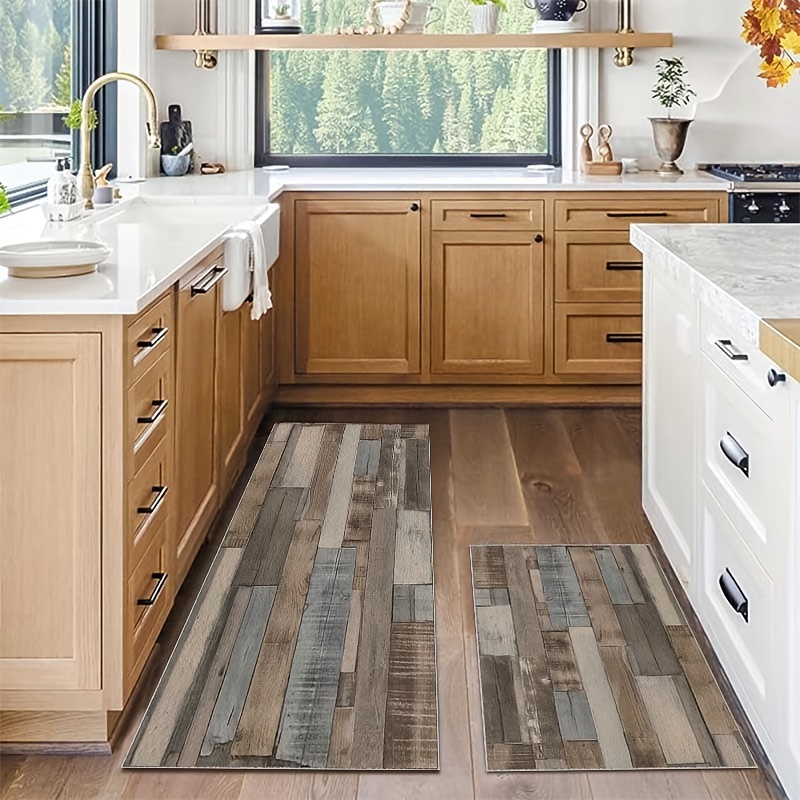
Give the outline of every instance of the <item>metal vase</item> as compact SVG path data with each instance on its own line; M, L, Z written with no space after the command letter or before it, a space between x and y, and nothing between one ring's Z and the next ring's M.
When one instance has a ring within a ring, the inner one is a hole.
M650 118L653 130L655 145L658 156L662 159L662 163L658 170L658 174L664 176L671 176L680 175L684 173L675 163L682 153L685 147L688 130L692 120L665 118Z

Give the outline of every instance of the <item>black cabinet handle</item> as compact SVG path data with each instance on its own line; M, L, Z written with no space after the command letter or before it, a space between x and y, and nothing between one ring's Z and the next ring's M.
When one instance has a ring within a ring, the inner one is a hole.
M786 374L780 373L774 369L770 369L767 374L767 381L771 387L775 387L779 383L786 381Z
M730 359L736 361L748 361L749 359L748 355L736 349L731 340L726 339L715 340L715 345Z
M605 269L608 271L643 271L643 262L634 262L610 261L606 262Z
M742 591L740 586L727 567L725 571L719 578L719 584L722 592L728 602L735 611L742 616L745 621L749 623L749 606L747 597Z
M164 399L162 400L154 400L151 405L157 410L151 416L141 417L137 417L137 423L142 424L154 424L164 413L168 405L168 399Z
M534 242L540 244L544 241L544 236L541 234L537 234L534 238Z
M152 574L152 579L157 581L157 582L151 594L148 598L143 598L137 599L137 605L144 606L151 606L155 604L165 584L168 577L168 573L154 572Z
M474 212L469 214L471 218L480 219L499 219L506 218L507 214L503 212L490 213L488 212Z
M639 333L610 333L606 335L606 342L614 344L617 343L643 343L643 334Z
M190 293L192 297L207 293L228 273L227 267L215 266L208 272L196 283L191 285Z
M168 490L168 486L153 486L152 491L156 494L152 502L149 506L137 507L137 514L147 515L151 515L155 513L166 495Z
M733 436L727 431L720 441L720 447L727 459L747 477L749 477L749 455Z
M151 329L153 334L154 334L152 338L148 340L142 340L137 342L137 347L143 349L156 347L167 335L169 330L168 327L155 327Z
M415 202L411 204L410 209L412 212L416 212L420 210L420 205Z
M670 216L668 212L607 212L607 217L612 218L661 218Z

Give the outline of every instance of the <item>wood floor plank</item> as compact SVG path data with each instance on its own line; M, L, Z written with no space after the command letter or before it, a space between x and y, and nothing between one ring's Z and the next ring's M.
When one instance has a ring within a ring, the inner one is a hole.
M297 772L283 770L269 773L249 772L245 773L239 800L271 800L276 797L282 800L355 800L358 789L358 776L354 773L332 772Z
M536 552L546 600L552 625L556 629L565 629L569 627L589 627L591 623L574 568L566 547L556 546L536 547Z
M547 631L542 634L546 654L547 666L554 691L560 692L581 691L582 687L581 679L572 645L572 641L568 631Z
M383 768L388 769L437 769L438 763L437 708L435 670L435 650L433 622L392 623L387 690Z
M433 579L432 570L432 539L430 513L412 510L399 509L397 513L397 524L393 584L431 584Z
M561 736L564 741L597 741L597 734L588 701L584 692L577 691L575 692L554 692L554 697Z
M325 429L325 425L305 425L299 427L299 433L295 447L287 467L280 480L280 486L287 488L307 488L311 485Z
M578 580L580 588L598 644L602 646L624 646L626 642L592 547L570 547L569 552Z
M578 770L589 770L604 769L604 764L601 750L598 741L568 741L564 743L565 751L565 759L567 768Z
M592 629L585 627L572 627L569 631L584 690L587 696L595 722L604 762L607 769L631 769L632 762L615 701L603 665Z
M264 502L272 480L286 445L285 441L274 441L266 444L247 485L224 538L222 547L244 547L247 543L255 525Z
M593 501L585 490L581 468L571 446L559 412L553 409L539 408L535 409L508 409L506 413L511 444L529 518L537 543L593 543L597 541L597 533L603 527Z
M563 746L552 684L547 678L547 670L542 668L537 662L529 659L520 659L521 682L526 699L527 719L522 722L527 722L530 737L536 759L560 759L563 753Z
M480 655L493 656L518 656L513 616L511 606L489 606L476 609L477 619L477 629Z
M404 489L406 475L404 466L406 450L406 440L399 439L399 428L388 426L384 426L381 442L381 447L376 484L375 508L397 508Z
M657 736L668 765L687 765L704 763L704 758L674 683L670 676L639 676L635 679L655 732Z
M354 477L352 489L352 494L348 511L343 543L347 545L357 541L369 541L375 497L376 485L375 477Z
M404 490L402 504L403 508L411 510L415 510L419 508L419 484L418 465L417 440L413 439L406 439L405 444L405 471Z
M352 707L337 707L334 712L331 731L330 748L328 759L328 767L332 769L349 769L351 765L353 738L354 711Z
M218 645L215 650L205 683L201 692L188 733L177 762L178 767L195 767L214 710L234 646L237 639L252 592L251 587L238 587L234 593L233 601Z
M202 745L200 753L204 756L211 756L216 746L232 742L240 719L262 641L276 594L276 587L258 587L253 587L249 601L211 717Z
M687 626L680 625L667 627L668 637L690 686L707 727L712 736L737 733L738 727L726 703L696 640Z
M347 425L343 434L330 491L330 497L322 526L320 538L320 547L341 547L345 533L348 511L352 492L355 462L361 430L361 425Z
M297 424L293 424L289 431L284 451L277 468L271 484L272 488L280 487L293 457L296 446L304 425Z
M636 545L626 548L631 563L639 581L640 586L648 593L657 610L664 626L685 624L685 620L660 568L657 563L650 548L643 545Z
M628 559L624 547L617 545L613 545L611 549L620 572L625 582L630 597L633 603L644 603L645 599L635 574Z
M358 444L354 473L355 477L373 477L377 475L377 471L380 452L380 440L366 440L362 438Z
M435 605L433 584L414 585L414 597L413 620L414 622L434 621Z
M321 769L327 766L330 737L350 606L356 555L351 548L337 549L319 548L312 572L305 607L302 617L284 703L275 753L277 759L300 766Z
M230 753L235 756L264 756L273 752L301 616L304 608L309 581L320 536L320 524L313 521L298 521L287 558L287 568L278 587L244 707Z
M450 413L456 516L458 524L463 526L508 525L528 525L527 512L516 469L503 411L496 409L482 410L455 410ZM474 456L480 452L480 459Z
M339 675L338 686L336 698L336 707L353 707L355 699L355 674L352 672L341 672Z
M541 632L537 624L536 599L531 585L526 556L529 548L514 546L503 547L506 574L508 582L507 595L509 599L517 650L520 657L536 660L540 663L538 669L544 670L546 666L545 650ZM499 591L493 588L493 592Z
M507 588L508 579L506 573L504 552L502 546L478 546L470 548L472 572L472 584L478 589L503 588Z
M722 766L730 768L746 768L754 766L740 733L733 734L713 735L713 739L717 752L719 753Z
M677 675L683 672L660 616L652 604L642 604L635 607L635 611L639 618L641 630L644 634L656 664L657 671L654 675Z
M538 568L529 570L529 576L536 603L536 609L539 627L541 631L549 631L553 629L553 625L550 616L547 604L540 572Z
M685 713L693 730L705 762L713 767L721 767L720 756L714 740L709 732L687 680L684 675L677 675L672 677L676 688L681 699Z
M259 552L261 559L253 580L254 585L267 586L277 586L281 580L292 540L295 534L295 526L299 511L308 495L303 488L286 488L285 493L285 498L275 519L267 548ZM243 560L248 557L246 550Z
M308 503L304 516L308 520L322 521L325 517L330 497L336 462L339 454L345 427L341 424L327 424L325 428L314 473L312 478Z
M703 778L709 793L711 800L729 800L734 797L738 800L773 800L773 795L769 791L765 794L754 794L748 781L745 773L732 770L710 770L703 772ZM758 771L747 771L754 774L759 775Z
M629 605L633 603L626 583L611 549L607 547L598 547L593 550L612 603L616 605Z
M658 675L663 674L651 647L642 623L637 606L619 606L616 610L618 619L620 623L627 646L629 662L635 675Z
M501 743L505 740L498 687L498 678L496 672L496 658L492 656L486 656L480 655L480 683L482 698L483 725L486 745ZM493 767L491 763L487 763L487 767L490 771Z
M648 711L622 647L599 647L600 654L616 704L634 768L656 768L665 767L667 763Z
M342 672L355 672L357 660L361 626L363 595L361 590L354 589L352 593L341 667ZM356 564L356 560L354 560L354 571Z
M527 743L504 743L494 743L487 745L487 761L493 765L493 769L502 772L518 770L535 770L535 762L531 745Z
M369 558L362 609L361 642L356 670L356 688L353 748L359 753L359 763L363 769L382 769L390 643L390 627L392 608L392 595L386 588L392 585L394 569L395 536L397 525L397 508L375 509L370 542Z
M211 632L217 625L244 550L240 548L224 548L220 552L209 575L193 612L192 623L186 626L178 644L181 650L180 667L168 673L157 689L149 714L145 719L137 737L136 745L132 751L129 760L131 766L146 766L160 763L166 753L175 725L174 705L181 706L190 690L205 652ZM158 703L157 699L165 695L170 697L171 703Z
M285 503L287 509L283 513L282 520L288 516L293 520L296 507L296 498L294 507L289 508L292 501L287 489L270 489L265 497L252 531L244 547L244 555L234 580L236 585L252 586L255 582L260 566L268 556L273 531ZM300 490L293 490L295 498Z

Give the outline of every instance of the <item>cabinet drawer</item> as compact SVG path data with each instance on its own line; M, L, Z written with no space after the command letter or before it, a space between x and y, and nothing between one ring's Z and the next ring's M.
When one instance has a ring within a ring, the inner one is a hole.
M719 215L719 204L717 200L687 198L675 199L665 199L661 197L624 200L615 197L608 199L578 200L556 200L555 205L555 222L557 230L628 230L631 224L640 223L700 223L717 222Z
M780 563L784 546L782 532L790 515L790 488L786 479L789 465L784 453L789 448L780 439L782 428L760 409L751 398L705 356L703 356L705 422L704 427L704 478L714 496L745 538L748 546L768 570Z
M163 436L146 462L131 480L128 486L127 495L128 507L127 512L129 540L131 544L130 554L130 564L137 564L152 539L155 531L161 527L163 518L167 516L171 498L168 497L171 481L170 446L170 437Z
M170 579L169 538L167 534L166 516L164 516L155 535L128 579L126 591L126 638L125 645L126 661L125 668L128 686L132 686L147 659L171 607L175 588Z
M563 302L642 302L642 281L643 263L641 253L628 242L628 235L625 231L613 232L586 232L577 231L559 233L556 238L555 286L556 300Z
M543 201L493 200L432 200L432 230L539 230L543 229L544 205Z
M700 534L702 561L698 607L699 615L716 653L749 714L755 713L766 727L767 709L767 687L771 679L774 660L773 621L776 617L774 585L739 536L737 529L705 487L701 485L701 529ZM720 583L721 579L726 583L725 591Z
M706 305L701 305L701 346L704 353L742 390L769 415L775 420L789 414L790 397L789 380L774 381L784 373L756 345L749 342L735 326L723 319ZM774 385L770 384L771 377Z
M171 292L145 311L128 326L127 335L127 363L129 367L129 385L133 384L170 347L174 328L174 300Z
M567 304L555 303L555 373L560 374L607 374L636 375L641 373L642 353L642 313L640 304Z
M128 441L134 452L133 474L137 472L150 455L167 429L172 411L169 406L172 401L172 352L168 350L128 391Z

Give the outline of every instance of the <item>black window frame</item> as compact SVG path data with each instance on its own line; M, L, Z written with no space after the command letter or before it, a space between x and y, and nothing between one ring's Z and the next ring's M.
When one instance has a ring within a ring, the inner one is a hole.
M479 167L513 167L537 164L560 166L562 161L561 49L548 49L548 153L470 154L344 154L298 155L272 154L269 149L270 120L269 115L269 51L256 52L255 87L255 164L257 168L279 164L300 168L385 168L402 167L406 168Z
M81 97L92 81L117 67L118 11L118 0L72 0L72 29L71 36L73 59L72 64L71 91L72 97ZM111 162L116 164L117 150L117 84L109 84L98 93L95 104L101 123L92 134L93 165L97 166ZM7 196L12 207L40 199L46 195L46 180L40 180L9 190ZM73 171L77 171L79 156L79 131L71 131L71 154Z

